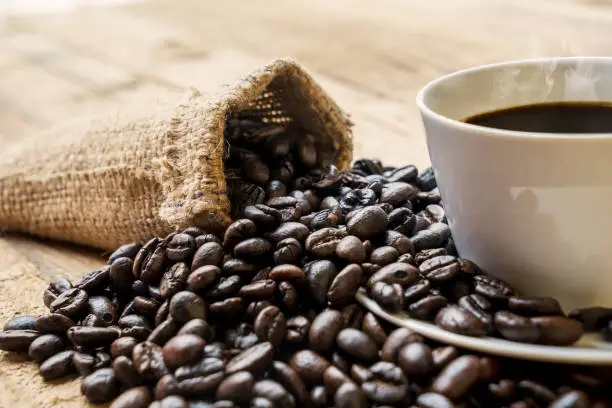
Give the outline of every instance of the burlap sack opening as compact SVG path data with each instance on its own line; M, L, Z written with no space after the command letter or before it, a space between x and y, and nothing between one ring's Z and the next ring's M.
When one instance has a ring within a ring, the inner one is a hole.
M142 115L124 113L110 118L78 121L9 147L0 157L0 228L111 250L126 242L145 241L153 236L163 236L179 228L194 225L217 233L229 223L229 204L223 170L224 130L227 117L236 112L246 112L259 116L265 121L294 121L317 137L317 149L332 147L337 151L336 165L344 170L351 161L352 147L351 124L344 113L296 62L280 58L210 96L194 92L176 106Z

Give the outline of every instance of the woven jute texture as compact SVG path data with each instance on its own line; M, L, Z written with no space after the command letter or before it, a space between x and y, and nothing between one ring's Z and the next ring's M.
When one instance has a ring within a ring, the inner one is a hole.
M333 147L337 153L336 165L344 170L351 162L352 146L351 123L342 111L300 65L288 59L278 59L212 94L204 95L194 91L178 104L142 115L123 113L109 118L80 120L18 143L0 154L0 228L111 250L126 242L144 241L154 236L161 236L188 225L195 225L211 232L218 232L230 222L228 197L223 169L224 131L227 116L237 112L247 112L261 117L266 121L293 121L315 135L318 149Z

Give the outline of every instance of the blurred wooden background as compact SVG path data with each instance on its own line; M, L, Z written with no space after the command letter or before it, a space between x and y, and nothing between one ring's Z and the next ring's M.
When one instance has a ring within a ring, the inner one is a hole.
M105 0L1 0L0 5L0 155L2 147L33 132L78 116L115 110L125 104L152 103L169 92L177 94L191 86L205 90L208 86L230 81L277 56L291 56L302 62L355 121L355 156L378 157L391 164L414 163L424 167L428 161L425 141L414 99L419 89L431 79L461 68L511 59L558 55L612 55L612 0L345 0L220 0L155 0L147 1ZM40 312L42 289L50 277L67 276L75 278L102 263L99 253L7 235L0 242L0 321L19 313ZM0 407L84 406L76 381L50 387L41 382L33 365L18 366L13 358L0 353Z

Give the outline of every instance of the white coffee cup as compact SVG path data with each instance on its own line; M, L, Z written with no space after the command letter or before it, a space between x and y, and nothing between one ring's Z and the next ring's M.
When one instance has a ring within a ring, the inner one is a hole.
M478 126L461 122L470 116L503 108L542 102L575 101L612 101L612 57L570 57L527 60L483 66L452 73L431 82L418 94L417 103L423 119L430 156L457 249L461 256L472 260L490 273L507 281L525 295L557 297L566 311L579 307L600 306L612 307L612 134L554 134L511 131Z

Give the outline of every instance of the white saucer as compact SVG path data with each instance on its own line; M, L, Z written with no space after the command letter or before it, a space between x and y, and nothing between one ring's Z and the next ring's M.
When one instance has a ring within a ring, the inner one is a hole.
M361 289L356 296L356 300L373 313L395 325L405 327L427 338L443 343L469 350L495 355L529 360L569 364L594 365L612 365L612 343L604 342L598 334L588 334L583 336L575 345L566 347L525 344L491 337L473 337L456 334L442 329L431 323L413 319L403 312L392 314L385 311Z

